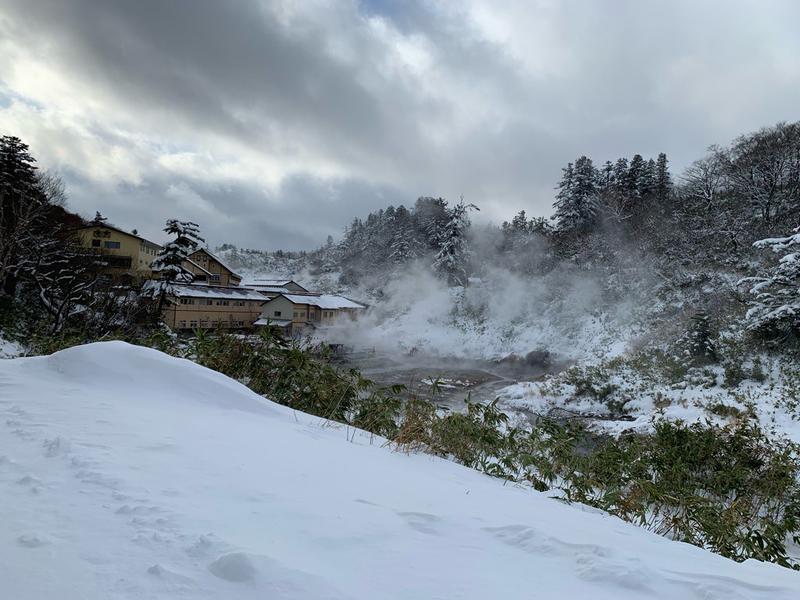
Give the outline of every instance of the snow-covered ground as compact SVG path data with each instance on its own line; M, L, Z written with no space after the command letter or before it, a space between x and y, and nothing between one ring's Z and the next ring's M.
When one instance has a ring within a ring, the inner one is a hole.
M596 511L563 504L538 493L515 487L437 458L393 452L377 439L269 403L234 381L192 363L115 341L68 349L51 356L0 361L0 497L0 597L17 600L168 599L474 598L713 599L794 599L800 597L800 573L751 560L741 565L686 544L670 541Z
M0 359L13 358L19 356L23 353L23 348L19 344L15 342L9 341L0 336Z
M800 375L788 359L762 357L765 369L759 379L745 378L736 385L726 385L723 367L715 365L690 370L680 381L671 384L663 378L647 376L625 364L607 368L601 364L593 366L577 366L558 374L548 376L541 381L523 382L498 390L498 397L502 408L511 412L520 411L542 415L556 415L565 410L575 414L597 418L586 421L593 429L615 435L632 430L643 432L651 431L654 417L693 423L711 421L720 424L730 423L745 416L756 418L766 432L800 442ZM599 390L606 386L607 397L601 398L577 390L572 373L585 380L587 373L594 377L592 385ZM623 420L613 419L614 413L629 417Z

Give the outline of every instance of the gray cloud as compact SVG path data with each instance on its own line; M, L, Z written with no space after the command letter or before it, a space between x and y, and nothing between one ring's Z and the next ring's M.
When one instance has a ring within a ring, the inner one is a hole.
M561 166L583 152L599 159L667 151L676 169L700 155L706 146L778 120L796 119L800 80L795 63L800 47L794 26L800 19L800 5L791 1L646 3L628 0L611 3L534 1L501 6L495 1L477 0L450 5L425 2L351 1L281 2L194 0L36 0L1 0L0 5L0 129L25 137L44 166L61 171L69 183L72 207L89 215L98 208L117 222L156 237L165 217L178 216L198 220L212 245L224 241L265 248L314 246L368 210L402 202L411 204L418 195L463 196L483 207L482 218L500 219L524 208L533 214L549 215L553 187Z

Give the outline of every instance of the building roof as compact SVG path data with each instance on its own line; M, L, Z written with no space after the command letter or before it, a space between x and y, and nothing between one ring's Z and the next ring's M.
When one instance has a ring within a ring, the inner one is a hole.
M242 286L245 287L256 290L262 293L285 294L292 294L291 290L284 287L264 286L256 284L249 283Z
M199 248L189 256L191 256L199 252L203 252L207 254L211 258L216 261L225 269L232 275L236 276L237 278L241 279L241 276L238 274L220 258L212 253L206 248Z
M321 309L342 309L346 308L361 309L366 309L366 306L341 296L322 294L316 295L286 294L285 293L280 295L294 304L315 306Z
M186 258L185 260L202 271L208 275L212 275L212 273L206 269L196 262L189 258Z
M306 288L293 280L287 279L267 279L255 278L255 279L244 282L243 285L256 289L260 289L264 287L275 288L286 288L288 285L293 284L303 290L306 290Z
M110 229L129 236L133 237L150 244L161 248L162 246L137 234L122 229L104 222L101 223L92 222L75 228L76 231L85 229L96 228L103 228Z
M251 300L266 302L265 297L259 292L245 288L231 286L227 287L219 286L213 286L198 284L171 284L171 295L177 297L201 298L216 299Z

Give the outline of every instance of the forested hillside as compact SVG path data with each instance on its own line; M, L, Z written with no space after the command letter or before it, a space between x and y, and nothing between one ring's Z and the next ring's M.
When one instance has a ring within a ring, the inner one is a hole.
M783 123L741 136L725 146L713 146L681 174L671 172L667 155L598 161L583 155L565 166L555 186L552 217L530 217L523 211L501 224L470 225L474 205L421 196L411 207L391 206L352 221L339 241L329 240L321 249L301 254L246 252L227 245L222 250L233 264L250 272L278 272L323 283L323 287L356 294L392 308L382 318L396 321L404 311L437 324L479 330L483 339L494 334L493 350L502 354L502 339L508 341L508 351L525 351L525 345L538 343L530 328L547 329L562 316L572 322L589 318L625 328L617 333L630 338L632 325L645 330L670 329L655 336L661 341L673 341L691 327L697 314L710 319L715 331L746 316L748 332L767 342L793 343L798 331L796 269L791 237L800 219L800 123ZM412 307L433 293L441 296L434 311L418 316ZM416 290L415 298L398 304L398 288ZM546 325L536 325L540 315L547 315Z

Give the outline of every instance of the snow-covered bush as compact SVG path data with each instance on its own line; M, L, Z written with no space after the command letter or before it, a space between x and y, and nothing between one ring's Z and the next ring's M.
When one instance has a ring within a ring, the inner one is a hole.
M800 332L800 226L792 236L762 239L754 244L757 248L768 248L777 253L783 253L777 264L763 276L743 280L753 284L749 291L754 297L746 316L748 328L774 339L784 339L797 336Z

